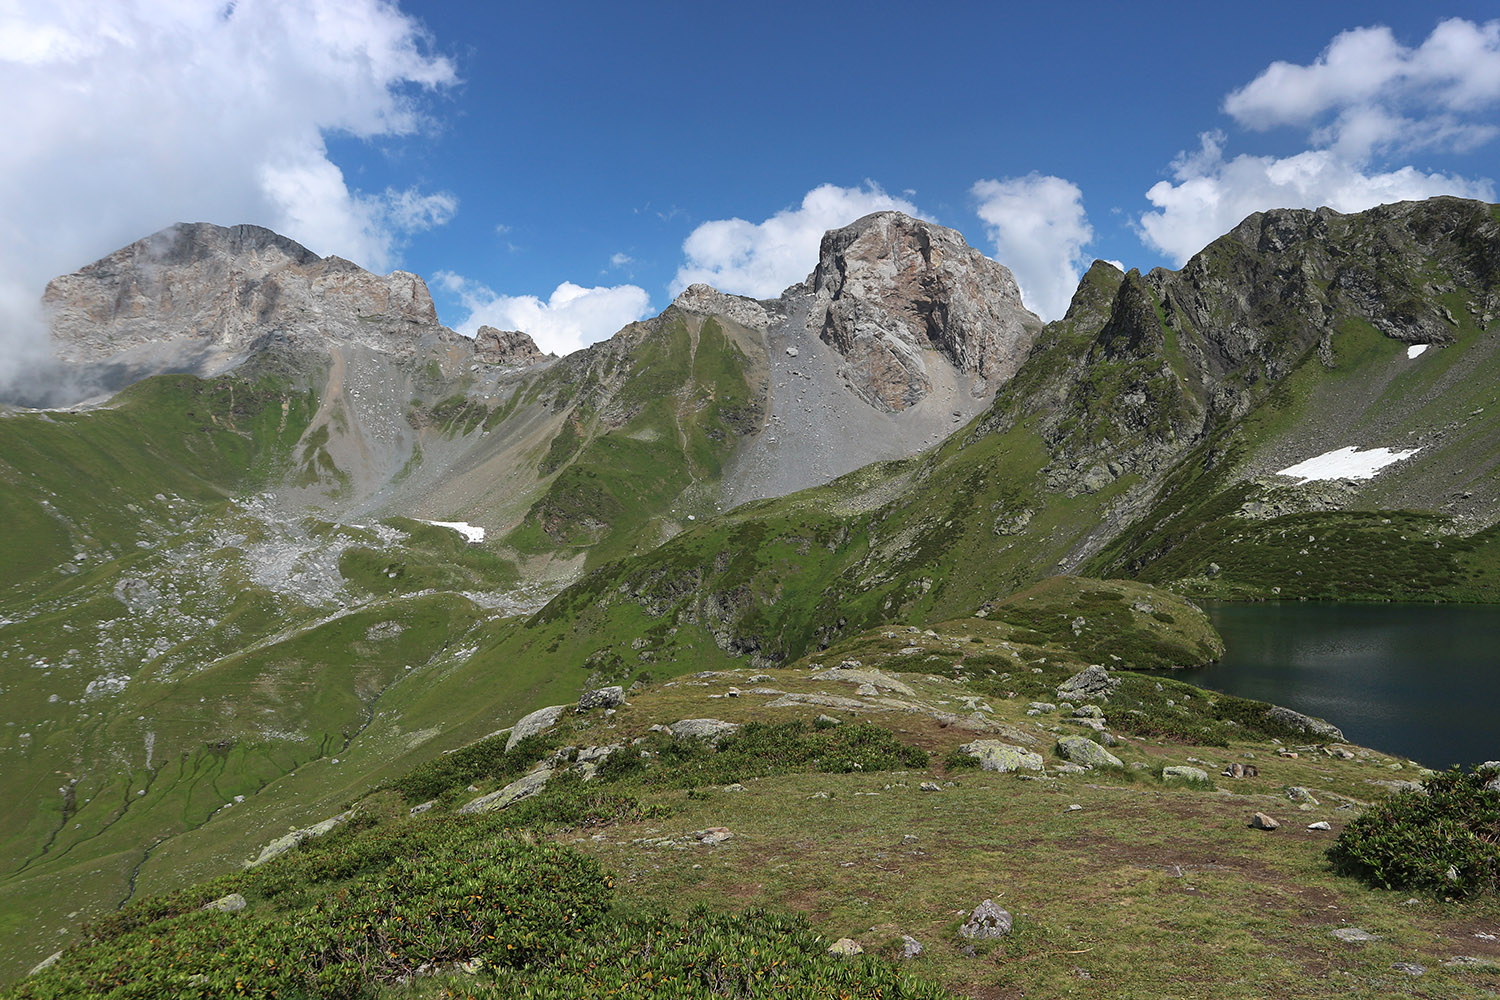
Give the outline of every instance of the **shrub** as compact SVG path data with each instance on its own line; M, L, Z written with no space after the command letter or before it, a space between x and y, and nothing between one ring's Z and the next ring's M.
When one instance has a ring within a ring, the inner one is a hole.
M1486 767L1465 773L1456 767L1426 780L1424 791L1404 791L1386 798L1349 823L1327 852L1335 870L1381 887L1459 898L1500 892L1500 793L1485 786L1500 776L1500 768Z
M507 751L505 747L508 737L503 735L490 737L428 761L389 783L391 787L405 797L408 802L418 802L436 797L452 789L464 787L481 779L505 780L519 777L558 745L556 736L550 733L529 735Z

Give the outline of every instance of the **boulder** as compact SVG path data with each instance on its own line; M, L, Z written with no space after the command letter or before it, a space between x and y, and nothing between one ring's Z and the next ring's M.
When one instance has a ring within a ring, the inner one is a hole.
M848 938L841 938L828 948L828 954L846 957L862 954L864 949L856 942Z
M1319 802L1307 788L1302 786L1287 786L1284 790L1285 795L1290 801L1298 803L1304 803L1317 806Z
M462 815L496 811L538 793L552 776L555 771L546 767L535 770L498 790L479 797L467 803L457 811Z
M246 908L247 902L244 896L238 893L231 893L205 904L201 909L227 913L237 912Z
M566 709L562 704L539 709L526 715L515 724L506 743L506 751L510 750L524 738L543 732L553 727Z
M1287 726L1300 732L1314 735L1322 738L1342 741L1345 737L1339 729L1323 720L1311 717L1280 706L1273 706L1266 711L1267 719Z
M1005 773L1021 770L1041 771L1044 766L1043 758L1039 755L997 740L977 740L959 747L960 752L978 760L981 770Z
M1252 817L1249 824L1251 828L1269 831L1277 829L1281 824L1276 820L1268 815L1261 812L1255 812Z
M959 931L962 937L975 940L997 939L1010 933L1013 923L1011 914L997 905L993 900L986 899L971 912Z
M63 954L63 950L58 950L50 955L34 966L29 970L28 975L35 975L56 964Z
M1171 780L1175 779L1204 782L1209 781L1209 775L1202 769L1190 766L1181 765L1164 767L1162 771L1163 780Z
M733 732L739 728L738 724L710 718L680 720L669 725L667 729L675 738L690 738L716 740L722 736Z
M921 943L909 935L903 935L901 950L898 956L903 959L910 959L918 957L923 953L924 949Z
M624 703L624 692L623 687L617 685L586 691L578 700L576 711L580 713L596 708L613 708Z
M1120 768L1124 766L1122 761L1096 742L1081 736L1066 736L1058 739L1056 749L1059 756L1074 764L1094 768L1107 767Z
M352 809L306 828L295 830L274 840L265 846L254 860L247 862L245 867L257 867L296 847L305 840L324 835L349 819L354 814Z
M1111 676L1102 665L1091 665L1064 681L1055 691L1059 701L1081 701L1104 700L1120 685L1120 680Z

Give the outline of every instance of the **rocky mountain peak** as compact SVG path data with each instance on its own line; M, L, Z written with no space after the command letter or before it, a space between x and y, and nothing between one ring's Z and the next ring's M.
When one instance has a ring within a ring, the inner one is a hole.
M869 403L894 412L914 405L933 389L925 352L938 351L960 372L978 377L973 387L977 395L988 395L1017 371L1042 323L1023 305L1011 271L969 246L957 231L892 211L871 214L822 237L819 263L804 287L815 297L810 320L820 337L846 358L845 378Z
M48 284L44 296L54 344L61 360L74 364L106 366L136 375L174 369L210 373L233 367L262 338L274 337L314 344L325 341L362 343L387 353L406 354L422 334L441 330L427 285L417 276L400 270L381 277L339 257L321 258L298 243L261 227L175 224Z
M503 331L487 325L481 325L477 331L474 340L476 359L487 364L502 365L528 365L556 356L552 354L545 354L540 350L531 336L521 331Z

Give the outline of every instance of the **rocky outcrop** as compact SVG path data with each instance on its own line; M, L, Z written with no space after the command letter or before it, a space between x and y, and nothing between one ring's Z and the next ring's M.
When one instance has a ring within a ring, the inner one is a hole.
M1042 324L1022 303L1016 282L1008 269L969 246L958 232L894 212L879 212L824 235L818 265L803 287L815 297L809 323L845 360L843 375L850 387L870 403L888 411L901 411L921 400L933 387L928 368L930 353L938 352L961 373L979 376L979 394L990 394L1015 373Z
M474 339L475 359L486 364L513 366L528 366L540 361L555 358L553 354L543 353L538 347L532 337L522 331L502 331L490 326L479 326Z
M197 223L173 225L49 283L43 297L59 359L73 365L114 366L135 375L179 369L209 374L233 368L256 347L272 341L299 343L315 347L326 340L363 344L387 354L411 355L425 337L455 344L464 339L440 326L427 286L417 275L399 271L377 276L338 256L321 258L294 241L256 225L222 226Z

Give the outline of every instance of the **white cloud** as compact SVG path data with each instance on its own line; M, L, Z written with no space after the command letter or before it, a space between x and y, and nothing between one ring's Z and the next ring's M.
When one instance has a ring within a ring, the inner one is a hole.
M1032 173L1024 177L975 182L970 192L978 201L977 213L986 226L987 235L995 245L995 258L1011 269L1021 290L1023 301L1046 321L1063 316L1085 266L1084 247L1094 239L1082 202L1082 190L1063 178Z
M910 201L890 195L868 180L863 187L840 187L826 183L808 192L797 208L787 208L758 224L737 218L705 222L695 228L682 245L686 259L670 286L673 296L692 283L703 282L729 293L770 299L806 277L816 266L821 238L827 230L842 227L867 214L884 210L897 210L916 217L927 218Z
M1455 17L1439 23L1419 47L1402 46L1385 26L1356 28L1339 34L1313 63L1304 66L1278 61L1224 100L1224 110L1241 125L1259 131L1285 125L1310 129L1317 145L1334 148L1354 160L1379 151L1427 148L1455 151L1471 150L1500 134L1492 122L1493 108L1500 103L1500 20L1479 24Z
M610 266L616 268L624 267L634 262L634 258L622 252L617 252L610 257Z
M0 274L9 286L0 301L30 303L47 280L176 221L266 224L324 254L338 254L380 271L394 264L402 234L444 223L457 208L453 195L393 189L369 193L353 190L323 142L329 133L369 138L412 134L424 125L418 98L456 81L450 61L431 54L422 28L388 0L240 0L232 4L194 0L21 0L0 5L0 92L5 94L5 140L0 145Z
M561 283L546 301L531 295L514 296L498 294L484 285L450 272L439 272L434 279L439 286L457 295L470 314L454 328L472 337L482 325L528 333L543 351L565 355L609 337L627 324L644 318L651 310L649 296L645 290L635 285L585 288L570 282Z
M1243 155L1226 160L1223 156L1224 135L1220 131L1201 134L1199 151L1181 155L1173 162L1174 181L1160 181L1147 192L1147 198L1158 210L1143 214L1139 223L1143 241L1167 253L1179 265L1254 212L1275 208L1313 208L1325 206L1341 212L1353 212L1396 201L1424 199L1441 193L1493 201L1496 191L1492 181L1419 170L1411 165L1381 172L1349 160L1333 150L1310 150L1283 158Z

